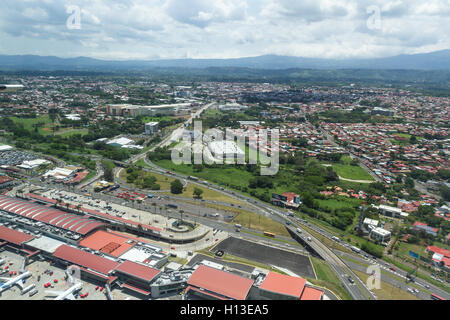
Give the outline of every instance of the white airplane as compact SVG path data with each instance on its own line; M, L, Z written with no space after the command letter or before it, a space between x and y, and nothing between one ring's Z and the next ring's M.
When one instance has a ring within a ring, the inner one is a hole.
M65 291L46 291L46 293L50 296L56 296L54 300L75 300L74 292L75 293L83 288L81 283L77 283L73 285L70 288Z
M10 278L0 277L0 282L3 282L3 284L0 284L0 293L9 289L15 285L18 285L23 291L24 287L23 280L31 276L31 272L25 272L21 274L14 278Z
M5 92L12 92L20 90L24 88L23 85L1 85L0 83L0 93Z

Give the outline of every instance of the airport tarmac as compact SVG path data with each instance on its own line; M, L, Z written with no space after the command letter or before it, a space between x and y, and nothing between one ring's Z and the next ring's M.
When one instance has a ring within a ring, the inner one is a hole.
M32 276L26 279L25 287L35 284L35 288L39 291L30 298L29 292L21 295L21 289L16 285L1 293L0 300L52 300L55 296L49 295L46 291L50 290L63 292L71 286L65 279L65 269L51 265L49 261L42 261L36 259L26 266L24 270L31 272ZM77 300L107 300L104 289L100 291L101 286L97 287L98 285L81 280L82 285L81 294L89 293L85 299L78 296ZM17 271L18 275L23 261L23 257L16 253L5 250L0 252L0 259L5 259L5 264L0 267L4 271L5 265L9 266L8 270ZM133 296L124 293L119 289L113 290L113 298L119 300L124 300L128 298L133 298ZM9 272L0 276L9 278ZM43 286L48 283L52 284L47 289Z

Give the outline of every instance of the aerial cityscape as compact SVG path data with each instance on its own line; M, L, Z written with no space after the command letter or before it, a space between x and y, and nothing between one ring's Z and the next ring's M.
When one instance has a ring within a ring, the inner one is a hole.
M279 51L246 51L238 45L219 55L224 45L217 42L217 54L213 54L214 44L194 52L188 39L167 35L166 39L139 33L134 21L128 30L140 41L146 36L161 44L160 53L143 55L147 46L118 46L116 52L105 45L103 54L98 46L84 45L82 50L63 46L72 37L103 44L92 29L100 24L125 32L124 21L110 22L113 10L129 10L126 20L149 7L160 9L148 24L155 24L167 14L174 22L162 32L177 30L178 24L199 30L199 36L221 37L225 21L236 19L239 23L269 9L278 16L283 12L275 1L262 8L248 0L242 9L237 1L218 1L214 5L192 0L192 9L182 4L175 15L176 1L114 2L109 13L96 14L92 4L44 1L24 2L7 10L11 16L24 14L21 26L3 14L4 21L21 30L16 34L0 25L0 39L12 47L0 47L0 300L153 300L177 301L185 306L180 315L214 314L222 311L191 307L189 301L221 300L256 301L303 300L337 301L342 300L450 300L450 33L444 30L436 46L417 44L414 51L399 49L351 56L331 45L328 56L318 49L305 50L305 58L292 47L281 45ZM380 9L384 33L391 23L390 10L405 10L400 16L412 13L387 1ZM270 304L255 303L247 314L270 314ZM48 38L37 25L51 25L48 15L60 15ZM330 19L334 7L326 10L320 11L307 25ZM409 9L425 19L430 14L413 0ZM170 44L174 41L193 54L175 56ZM255 36L255 50L271 41ZM353 7L345 15L351 22L354 16ZM48 45L58 40L62 42L51 51ZM267 27L269 38L278 30ZM429 1L438 7L447 1ZM102 9L105 1L93 1ZM141 30L153 28L144 23ZM438 32L431 27L425 33Z

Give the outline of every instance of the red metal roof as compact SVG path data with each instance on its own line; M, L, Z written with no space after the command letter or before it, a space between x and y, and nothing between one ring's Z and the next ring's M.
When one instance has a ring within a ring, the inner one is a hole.
M306 283L306 280L302 278L285 275L273 272L269 272L268 274L260 286L260 289L281 294L291 296L300 299Z
M122 218L109 215L105 213L100 212L86 208L81 207L80 210L89 215L91 215L106 218L109 220L112 220L131 225L136 226L141 225L141 226L145 231L145 229L152 230L156 232L158 232L162 231L162 229L145 224ZM26 195L35 199L46 202L51 203L56 203L56 200L55 200L38 195L29 193ZM72 205L68 206L73 209L76 209L76 206Z
M121 264L115 269L118 272L122 273L150 282L160 273L160 271L144 265L130 261L126 261Z
M115 269L119 264L119 263L106 258L101 257L66 245L62 245L57 248L53 254L55 257L83 267L88 268L101 273L105 274L109 274L110 271Z
M17 245L21 245L26 242L31 240L35 238L34 237L30 235L2 226L0 226L0 239Z
M90 248L94 250L98 250L117 257L135 245L126 242L130 240L129 239L116 233L111 233L103 230L99 230L94 233L78 243L82 246Z
M209 291L232 299L241 300L245 300L253 283L252 280L230 273L216 269L207 266L201 265L194 272L188 281L188 285L204 289Z
M305 287L302 294L301 299L302 300L321 300L324 293L323 291L313 288L309 287Z
M84 235L104 225L103 223L93 220L88 217L85 217L70 213L65 212L52 207L45 206L21 199L0 195L0 209L10 213L22 216L68 230ZM39 195L38 198L42 198Z

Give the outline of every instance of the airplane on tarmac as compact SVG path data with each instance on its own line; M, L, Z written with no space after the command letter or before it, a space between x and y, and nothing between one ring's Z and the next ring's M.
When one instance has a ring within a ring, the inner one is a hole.
M20 287L23 292L24 288L24 280L32 275L31 274L30 272L25 272L13 278L0 277L0 282L3 282L3 284L0 284L0 293L9 289L15 285L17 285Z
M6 85L0 84L0 93L7 92L12 92L20 90L24 88L23 85Z
M50 296L57 296L53 299L55 300L75 300L75 298L74 294L82 289L82 284L80 283L75 283L69 288L65 291L46 291L46 293Z

